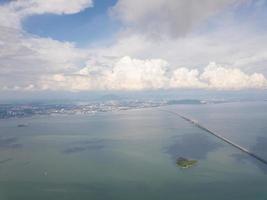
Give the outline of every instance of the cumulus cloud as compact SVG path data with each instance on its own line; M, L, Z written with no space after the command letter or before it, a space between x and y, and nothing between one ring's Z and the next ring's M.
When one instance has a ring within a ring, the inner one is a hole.
M136 59L127 56L116 61L111 68L102 68L102 70L97 72L92 69L90 65L73 74L67 74L69 75L59 74L42 78L44 79L39 83L38 87L42 89L51 90L70 90L74 91L93 90L146 90L182 88L227 90L235 90L255 88L256 89L267 89L267 81L263 75L257 73L251 74L247 74L236 68L226 68L215 63L211 63L205 67L203 72L201 74L198 69L178 68L172 71L168 71L168 64L165 60L157 59L144 60ZM99 70L101 68L97 67L95 68Z
M208 87L210 88L221 89L229 89L227 90L233 89L238 90L236 89L253 88L266 88L267 84L267 81L263 75L258 73L254 73L250 75L246 74L239 69L235 68L225 68L215 63L211 63L203 70L205 71L201 74L200 79L208 83Z
M107 87L114 89L132 90L149 89L155 89L164 88L166 80L165 74L168 63L166 61L159 59L143 60L133 59L129 57L124 57L118 61L114 66L112 70L105 74L107 76L103 78L108 82Z
M206 84L201 82L199 79L199 71L196 69L192 69L192 70L182 67L184 68L179 68L174 70L173 74L170 79L169 87L174 88L202 88L206 87Z
M115 6L112 10L112 15L119 19L129 27L137 31L145 32L150 35L160 36L161 34L175 37L179 36L184 35L190 31L201 22L211 16L215 14L223 8L227 6L240 1L236 0L222 0L218 1L210 0L165 0L119 0Z
M104 68L100 66L87 66L84 68L73 74L66 75L60 74L47 77L43 77L39 87L43 89L61 89L65 90L68 89L76 91L85 90L131 90L154 89L160 89L165 87L167 79L165 75L168 63L164 60L158 59L145 60L133 59L127 56L116 61L111 68Z

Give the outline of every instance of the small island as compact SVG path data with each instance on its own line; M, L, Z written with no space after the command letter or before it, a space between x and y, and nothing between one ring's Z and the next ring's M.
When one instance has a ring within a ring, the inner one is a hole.
M23 127L27 127L29 125L25 124L19 124L16 126L22 128Z
M197 160L190 160L182 157L178 157L180 158L177 158L176 162L177 166L181 167L182 168L189 168L194 166L195 164L196 166Z

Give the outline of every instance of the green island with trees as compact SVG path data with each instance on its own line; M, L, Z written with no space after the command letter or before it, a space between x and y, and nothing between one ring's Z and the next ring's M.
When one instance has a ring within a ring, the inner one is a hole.
M190 160L182 157L178 157L180 158L177 158L176 163L176 165L182 168L190 168L196 165L197 164L197 160Z

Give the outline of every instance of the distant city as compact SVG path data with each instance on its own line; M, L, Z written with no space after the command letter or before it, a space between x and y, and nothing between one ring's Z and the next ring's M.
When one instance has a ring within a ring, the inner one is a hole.
M222 103L226 101L208 101L189 99L184 99L182 100L141 100L143 101L137 100L111 100L100 102L81 103L55 104L35 103L13 104L0 104L0 119L17 118L26 117L30 117L34 115L43 115L64 114L93 114L101 112L105 112L114 111L134 109L145 108L157 107L162 106L180 104L197 104L218 103Z

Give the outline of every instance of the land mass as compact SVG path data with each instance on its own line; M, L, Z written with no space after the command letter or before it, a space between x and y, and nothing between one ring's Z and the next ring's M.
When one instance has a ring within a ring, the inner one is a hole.
M103 112L134 109L157 107L163 106L183 104L198 104L217 103L216 101L198 100L187 99L181 100L137 100L119 100L119 97L113 95L109 95L104 97L106 99L111 99L109 100L105 100L93 102L77 102L64 104L56 103L52 104L40 103L11 104L0 104L0 119L15 118L30 117L36 115L64 114L93 114L99 112Z
M180 158L177 158L176 162L177 166L181 167L182 168L190 168L197 164L197 160L190 160L182 157L178 157Z

